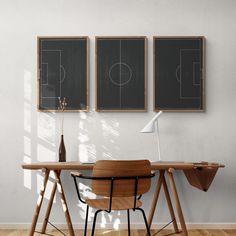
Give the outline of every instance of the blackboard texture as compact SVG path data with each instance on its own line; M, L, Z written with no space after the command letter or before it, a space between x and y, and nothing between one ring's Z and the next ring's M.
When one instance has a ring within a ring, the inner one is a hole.
M38 109L41 110L58 111L59 103L59 97L62 101L65 98L67 105L65 109L67 111L76 111L81 110L88 111L88 52L88 37L38 37Z
M146 111L146 44L146 37L96 37L96 104L96 111Z
M204 111L204 81L203 77L204 65L204 37L154 37L154 106L154 110L179 111Z

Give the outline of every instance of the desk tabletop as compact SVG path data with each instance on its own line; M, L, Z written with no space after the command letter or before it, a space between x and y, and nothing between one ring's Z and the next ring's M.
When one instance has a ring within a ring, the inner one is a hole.
M36 162L38 163L23 164L22 167L24 169L37 170L41 169L58 170L92 170L94 165L94 163L88 164L90 163L72 162ZM217 163L199 162L201 163L185 162L172 162L174 161L168 162L164 162L160 161L162 162L152 162L151 164L152 170L167 170L171 168L178 170L187 170L199 168L222 168L225 166L224 165Z

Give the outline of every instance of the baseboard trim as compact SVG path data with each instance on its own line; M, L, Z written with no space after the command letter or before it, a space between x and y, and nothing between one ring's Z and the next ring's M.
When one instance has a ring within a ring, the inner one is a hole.
M236 223L186 223L187 229L236 229ZM31 225L31 223L0 223L0 229L29 229ZM98 223L96 228L101 229L114 229L114 225L112 224L106 224L105 228L101 226L102 225ZM143 223L137 223L131 225L131 228L136 229L144 229L145 227ZM159 229L163 227L166 223L153 223L152 226L153 229ZM73 224L74 229L83 229L85 224L81 223L75 223L77 224ZM66 229L68 226L64 223L55 223L55 227L56 226L61 229ZM118 229L127 229L127 224L123 223L119 224ZM36 228L40 229L42 225L42 223L38 223L38 227ZM171 225L166 228L168 229L172 229ZM50 229L52 228L49 224L48 227ZM89 228L92 225L88 225ZM181 228L180 225L179 228Z

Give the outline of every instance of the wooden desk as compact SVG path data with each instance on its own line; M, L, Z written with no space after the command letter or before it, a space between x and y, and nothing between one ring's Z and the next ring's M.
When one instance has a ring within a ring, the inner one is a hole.
M183 234L183 235L188 236L188 234L182 210L175 183L173 172L177 170L183 171L189 183L200 190L207 191L214 178L218 168L224 167L224 165L214 163L210 164L206 162L198 163L174 162L154 162L152 165L152 170L160 172L150 210L148 220L149 227L151 227L153 218L162 185L163 187L171 218L172 219L175 233L179 233L180 232L178 228L174 210L171 200L168 187L166 182L165 173L168 175L171 189L179 219ZM54 172L55 180L52 190L44 220L41 232L43 235L46 231L47 225L51 210L56 190L60 193L61 201L69 231L69 236L75 236L74 232L63 188L60 177L61 170L93 170L93 164L82 164L78 162L40 162L38 163L26 164L22 165L22 169L38 170L42 170L44 174L44 178L43 185L40 191L29 235L33 236L34 234L45 192L50 172Z

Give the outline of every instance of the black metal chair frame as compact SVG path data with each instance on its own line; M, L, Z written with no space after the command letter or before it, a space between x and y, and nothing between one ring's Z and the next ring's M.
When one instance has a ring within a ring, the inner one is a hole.
M100 177L86 176L81 174L79 175L74 175L72 172L71 175L73 177L79 201L87 205L86 214L85 225L84 232L84 236L86 236L88 219L89 207L86 203L81 197L78 185L76 178L86 179L95 180L109 180L111 181L109 201L109 209L107 210L98 209L95 213L93 221L91 236L94 236L95 228L96 224L96 220L98 213L104 211L108 213L110 213L112 209L113 188L115 179L116 180L127 180L131 179L135 180L134 193L134 205L132 209L133 211L138 210L142 212L143 217L148 235L149 236L151 236L150 229L149 230L147 219L145 213L143 209L139 207L136 207L136 201L140 199L141 199L142 195L137 196L138 184L139 179L151 178L155 176L155 172L149 175L141 176L135 176L107 177ZM127 209L128 229L128 236L130 236L130 209Z

